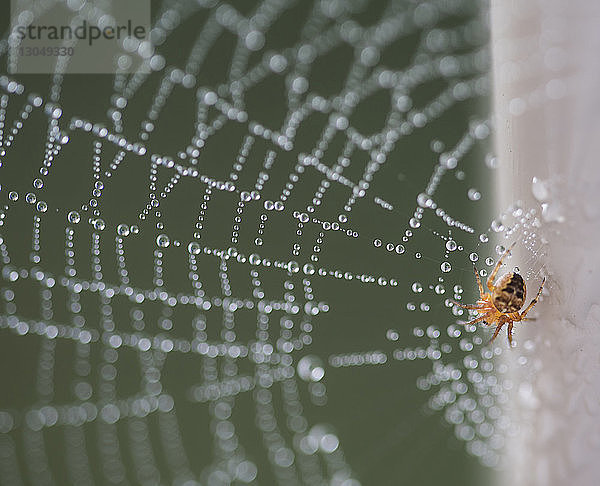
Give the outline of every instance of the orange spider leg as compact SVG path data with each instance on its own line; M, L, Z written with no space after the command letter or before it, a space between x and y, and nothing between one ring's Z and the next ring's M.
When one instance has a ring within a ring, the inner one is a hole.
M459 302L452 300L451 301L452 303L456 305L465 309L474 310L480 310L484 308L482 305L473 305L463 304Z
M532 307L536 304L541 294L546 278L545 280L545 276L542 281L542 283L535 297L524 311L520 313L520 317L522 321L523 320Z
M507 334L508 336L509 346L512 347L512 338L513 322L510 322L508 326Z
M480 294L480 299L483 300L485 295L482 283L476 267L473 264L473 267L476 279L478 285L478 289Z
M493 315L493 312L488 312L468 322L464 323L465 326L478 323L479 322L483 321Z
M498 324L492 337L488 343L488 345L492 343L498 335L500 331L504 325L507 321L501 317Z
M510 252L516 243L516 240L504 253L500 259L498 261L495 267L489 277L487 281L487 287L491 293L494 289L494 281L502 263L504 259Z

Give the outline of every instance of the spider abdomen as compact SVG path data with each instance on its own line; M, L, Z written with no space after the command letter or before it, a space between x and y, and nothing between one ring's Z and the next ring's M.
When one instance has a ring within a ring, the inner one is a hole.
M492 296L494 306L502 313L510 313L519 311L522 307L525 301L526 295L526 287L522 276L517 273L508 273L502 277L495 287Z

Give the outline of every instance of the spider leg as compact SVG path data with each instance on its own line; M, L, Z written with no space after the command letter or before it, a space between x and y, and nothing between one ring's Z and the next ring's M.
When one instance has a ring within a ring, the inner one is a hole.
M510 322L508 326L507 333L509 344L510 347L512 347L512 338L513 322Z
M488 318L493 314L491 313L487 313L474 319L468 322L464 323L465 326L478 323L479 322L483 321Z
M535 297L528 306L520 315L521 320L523 320L527 314L531 309L537 302L541 294L546 278L544 277L542 281L542 283Z
M492 343L495 340L504 324L507 323L503 320L501 320L497 326L493 335L489 342L487 343L488 345Z
M489 277L487 281L487 286L490 291L493 291L494 287L493 285L497 274L504 259L510 252L516 243L516 240L504 253L497 263Z
M473 267L476 279L478 285L478 289L480 294L480 299L483 299L485 294L484 295L484 291L481 280L476 267L473 264Z
M479 305L471 305L463 304L459 302L452 300L451 301L452 303L456 305L465 309L474 310L479 310L484 308L483 306Z

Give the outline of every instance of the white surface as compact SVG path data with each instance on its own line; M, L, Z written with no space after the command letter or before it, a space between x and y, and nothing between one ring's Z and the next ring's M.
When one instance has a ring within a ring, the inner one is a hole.
M500 160L499 204L502 209L520 199L525 207L538 209L542 224L535 241L543 250L534 262L549 277L544 298L536 307L538 320L515 327L520 347L503 354L512 371L513 395L505 411L515 426L507 445L507 469L501 483L515 485L600 485L600 156L597 147L600 143L600 2L584 0L572 1L520 1L492 0L492 48L494 63L496 126L496 150ZM531 261L532 249L517 244L515 256L519 262ZM529 296L537 290L538 281L528 282ZM523 345L528 339L531 345L529 350Z

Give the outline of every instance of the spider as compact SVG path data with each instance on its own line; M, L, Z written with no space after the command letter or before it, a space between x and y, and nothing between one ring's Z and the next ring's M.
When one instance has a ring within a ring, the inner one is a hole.
M501 277L497 284L493 284L503 260L514 246L516 241L505 252L495 266L487 281L488 292L484 292L480 277L474 265L474 270L480 295L476 305L467 305L457 302L455 304L465 309L476 310L479 315L465 325L481 322L489 326L497 324L494 334L488 344L494 340L504 325L508 324L507 331L509 346L512 346L512 337L513 323L518 321L531 320L525 316L537 302L541 294L545 281L545 276L535 297L523 312L519 312L525 301L526 295L526 286L522 276L514 272L508 273Z

